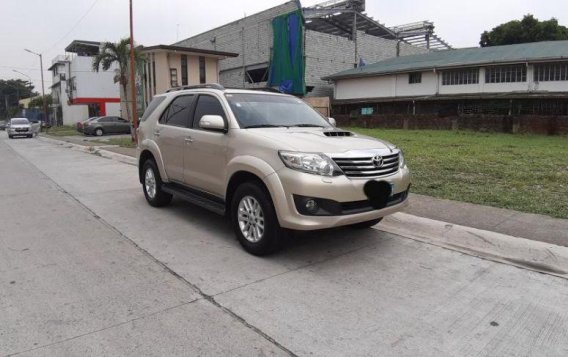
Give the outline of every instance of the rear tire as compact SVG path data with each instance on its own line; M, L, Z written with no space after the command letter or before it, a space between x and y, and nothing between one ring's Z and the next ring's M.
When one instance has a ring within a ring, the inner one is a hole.
M281 248L281 244L287 232L280 227L272 200L268 191L261 184L254 182L245 182L239 186L236 190L231 203L230 215L234 232L239 242L248 253L258 256L263 256L275 252Z
M163 184L161 180L160 174L156 164L152 159L144 161L143 168L143 182L142 184L145 197L149 204L154 207L162 207L168 205L171 201L173 197L171 194L164 192L161 188Z
M350 227L356 229L366 229L371 227L377 224L382 221L383 218L379 218L374 220L363 222L351 225Z

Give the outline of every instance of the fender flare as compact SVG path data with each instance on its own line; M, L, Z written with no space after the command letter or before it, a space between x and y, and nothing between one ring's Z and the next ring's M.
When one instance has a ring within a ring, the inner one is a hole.
M145 151L149 151L152 154L156 161L160 175L161 179L166 182L170 180L169 179L166 172L164 163L163 158L159 149L159 148L155 142L147 139L142 141L140 146L141 148L140 154L138 157L138 166L140 166L140 162L139 162L141 154Z

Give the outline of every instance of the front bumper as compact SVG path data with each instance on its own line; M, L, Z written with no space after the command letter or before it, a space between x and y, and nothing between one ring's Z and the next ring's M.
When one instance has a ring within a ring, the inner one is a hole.
M34 133L33 132L31 129L28 129L24 131L21 129L8 129L7 131L8 135L15 136L28 136Z
M408 205L407 195L410 185L410 172L406 166L396 173L385 177L357 179L344 176L330 177L325 177L303 173L286 168L281 169L277 172L266 177L264 181L270 192L273 199L280 225L285 228L297 230L315 230L343 226L377 219L399 211ZM336 215L309 215L298 212L296 201L298 196L319 198L338 202L348 207L351 203L367 201L368 197L364 194L364 185L371 180L385 181L392 185L392 194L403 199L391 203L384 208L349 212L348 209Z

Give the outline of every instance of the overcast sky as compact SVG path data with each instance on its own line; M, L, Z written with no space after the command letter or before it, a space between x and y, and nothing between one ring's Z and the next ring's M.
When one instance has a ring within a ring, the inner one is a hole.
M14 68L31 77L40 92L39 58L23 50L27 48L44 55L44 68L50 67L52 58L64 52L64 48L74 39L101 41L115 41L128 35L128 0L0 0L0 79L20 78L26 80L26 76L13 72ZM429 1L407 0L388 1L376 0L367 0L366 13L388 26L424 20L435 22L437 34L455 47L470 47L478 45L480 34L485 30L513 19L520 19L524 14L531 13L541 20L556 17L562 25L568 25L568 1L564 0L433 0ZM210 0L206 1L186 0L133 0L135 17L135 41L144 45L169 44L223 24L285 2L285 0ZM45 72L46 94L51 84L51 75ZM304 0L301 5L308 6L321 2L317 0Z

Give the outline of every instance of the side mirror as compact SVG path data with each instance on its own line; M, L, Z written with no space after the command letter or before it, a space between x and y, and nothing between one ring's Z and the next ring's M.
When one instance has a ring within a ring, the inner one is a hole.
M222 117L218 115L203 115L199 122L199 127L206 130L217 131L221 131L226 132L225 123Z
M328 118L329 123L334 127L338 126L337 125L336 121L335 119L330 117L331 118Z

